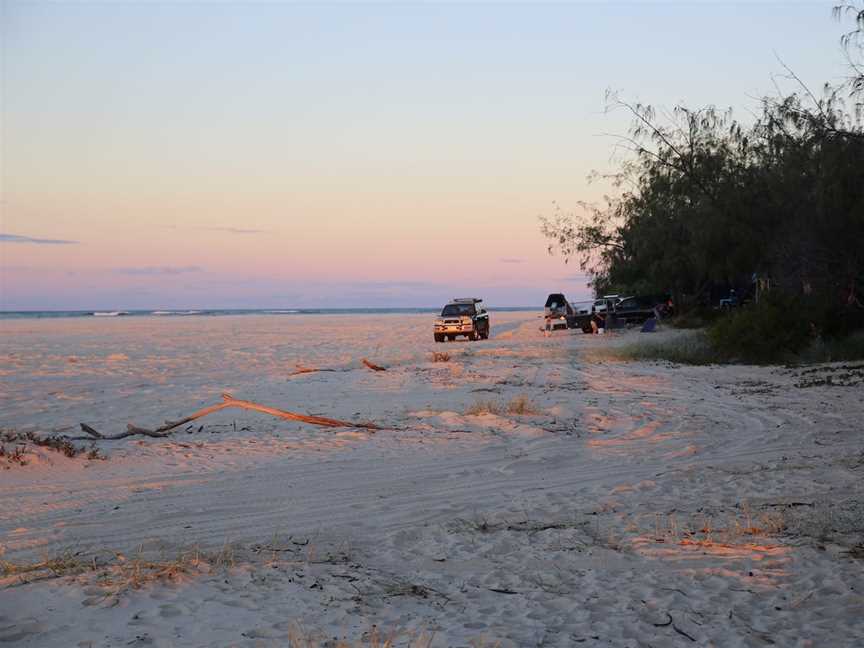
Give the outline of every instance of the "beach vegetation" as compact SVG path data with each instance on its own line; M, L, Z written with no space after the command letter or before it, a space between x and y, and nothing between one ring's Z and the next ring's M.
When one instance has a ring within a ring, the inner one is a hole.
M20 432L12 430L2 430L0 434L0 460L6 459L7 464L27 465L29 456L35 447L45 448L63 455L69 458L73 458L83 455L90 460L102 460L106 458L95 445L89 447L75 444L68 438L62 435L54 435L42 436L31 431L25 432Z
M535 404L526 395L521 395L513 398L508 402L503 404L493 399L478 399L465 410L465 414L474 416L486 414L500 415L504 413L514 415L534 415L540 413Z
M88 564L73 553L68 551L52 557L48 557L38 561L18 563L2 559L3 553L0 549L0 577L19 577L20 581L38 580L50 577L57 577L78 574L89 569Z
M465 410L465 414L471 416L477 416L487 414L500 415L502 412L502 407L497 401L490 399L477 399Z
M92 582L102 590L102 597L107 601L116 601L117 597L152 584L175 582L186 576L234 567L235 561L234 546L226 543L220 550L212 552L204 552L195 547L181 551L171 557L162 556L148 557L141 551L128 556L121 552L103 552L87 556L79 552L66 551L34 561L16 562L3 559L2 547L0 547L0 577L6 580L6 584L20 584L48 579L75 576L85 577L87 583Z
M523 395L512 398L508 403L506 409L509 414L520 415L535 415L539 413L537 406L530 400L528 396Z
M721 364L725 360L713 349L704 331L695 331L682 334L670 339L665 339L658 341L651 339L645 339L608 351L608 355L625 360L658 361L665 361L678 364L695 365Z
M662 361L688 365L702 365L735 363L750 364L764 364L783 363L789 365L846 362L864 360L864 331L857 332L842 338L792 338L782 335L775 337L767 332L768 342L764 342L759 333L761 323L749 328L749 319L742 310L742 317L721 320L717 325L706 330L687 331L672 337L659 340L645 339L608 351L608 355L625 360ZM829 375L814 377L801 382L799 386L858 384L861 379L856 367L842 373L838 376Z
M668 111L626 100L613 91L607 94L608 110L626 112L631 118L630 130L615 138L619 169L602 177L611 180L615 192L599 204L581 203L579 213L565 213L559 206L540 222L551 251L576 260L589 275L596 294L670 294L680 315L672 323L683 328L708 325L708 339L719 357L754 362L777 362L800 353L818 339L837 342L864 327L864 164L864 9L858 3L846 3L835 10L836 18L853 22L842 40L854 72L846 81L814 91L781 62L784 78L795 90L761 98L755 117L742 120L723 108L679 105Z
M294 622L289 630L288 643L288 648L323 648L327 647L338 648L396 648L397 646L407 648L431 648L435 635L424 630L416 631L405 630L399 628L384 630L374 625L357 640L339 639L335 640L323 637L321 633L309 630L301 622Z

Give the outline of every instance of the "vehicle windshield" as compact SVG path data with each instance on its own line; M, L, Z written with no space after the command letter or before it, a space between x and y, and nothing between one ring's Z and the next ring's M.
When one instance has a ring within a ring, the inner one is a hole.
M651 309L659 302L657 299L650 297L631 297L621 301L616 307L620 309Z
M545 304L545 308L562 308L566 300L563 294L550 294L547 299Z
M444 307L441 315L445 317L450 316L473 316L475 313L475 308L473 304L449 304Z

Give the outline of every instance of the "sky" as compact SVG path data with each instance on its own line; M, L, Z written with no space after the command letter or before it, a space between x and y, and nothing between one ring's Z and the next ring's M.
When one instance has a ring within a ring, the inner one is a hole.
M619 163L610 134L626 132L627 115L605 111L606 90L664 108L676 105L733 107L742 119L758 109L758 97L773 93L782 62L814 88L841 79L846 71L839 39L845 27L831 17L833 1L785 2L362 3L77 1L41 2L0 0L0 64L0 310L152 308L435 307L453 296L477 295L493 306L541 305L549 292L564 292L572 301L590 295L578 266L548 254L537 216L576 209L578 201L598 202L611 187L586 179L592 171L609 172Z

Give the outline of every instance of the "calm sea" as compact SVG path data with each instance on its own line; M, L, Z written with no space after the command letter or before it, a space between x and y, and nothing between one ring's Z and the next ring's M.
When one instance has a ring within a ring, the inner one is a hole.
M78 310L56 311L0 311L0 319L31 319L97 317L164 317L246 315L276 315L291 316L315 314L349 315L354 314L406 314L437 313L441 308L423 307L425 308L356 308L334 309L211 309L189 310ZM538 310L537 306L532 307L512 307L490 308L491 311L531 311Z

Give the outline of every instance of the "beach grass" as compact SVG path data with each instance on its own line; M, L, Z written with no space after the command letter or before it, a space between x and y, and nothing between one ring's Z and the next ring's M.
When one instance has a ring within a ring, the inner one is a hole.
M38 447L53 451L71 459L83 454L87 460L100 460L106 458L95 445L89 447L77 445L65 436L59 435L42 436L33 432L20 432L13 430L0 430L0 460L5 460L7 464L16 464L22 466L28 465L28 456Z
M102 552L107 558L94 554L87 556L67 550L57 555L30 562L16 562L0 559L0 576L7 581L6 586L48 579L90 574L98 586L103 589L105 598L119 596L131 590L140 589L146 585L174 581L185 575L233 567L235 563L235 548L227 543L216 552L204 552L195 547L179 552L173 557L148 558L140 551L130 557L120 552Z
M521 395L513 398L508 403L506 409L508 413L518 415L534 415L539 413L539 411L535 404L525 395Z
M502 403L492 399L478 399L465 410L466 415L476 416L486 414L500 415L504 414L517 415L537 415L539 411L535 404L525 395L521 395L513 398L507 403Z
M465 414L471 416L477 416L487 414L500 415L502 412L502 408L499 402L491 399L478 399L465 410Z
M701 330L687 332L673 338L660 341L642 340L608 351L608 355L615 358L625 360L666 361L678 364L700 365L740 363L767 364L763 358L751 358L746 353L734 354L718 349L706 332ZM818 338L798 352L785 354L782 360L770 364L800 365L860 360L864 359L864 332L860 332L844 338L823 340Z
M703 331L684 333L671 339L659 341L649 340L635 342L616 349L611 349L607 352L613 357L624 360L665 361L681 364L698 365L718 364L727 360L713 348L709 340Z
M354 641L342 639L335 642L325 640L316 632L306 629L304 625L299 622L294 622L289 630L287 648L325 648L325 646L335 648L408 648L431 648L435 635L424 630L418 632L399 629L383 630L374 625L359 639ZM475 646L492 646L489 644L482 644L474 643Z

